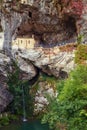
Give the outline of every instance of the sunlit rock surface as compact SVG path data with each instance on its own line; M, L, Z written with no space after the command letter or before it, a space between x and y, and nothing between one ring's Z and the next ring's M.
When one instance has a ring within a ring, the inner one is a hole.
M12 51L13 59L17 61L18 63L18 65L22 73L23 72L26 76L22 78L25 79L29 79L29 80L33 78L37 75L37 68L41 70L47 74L50 75L54 75L56 77L61 77L61 75L64 71L67 75L73 68L74 70L75 65L74 60L74 51L70 52L60 52L58 49L57 52L54 48L54 50L50 50L49 48L45 50L46 49L40 48L38 49L23 50L19 51L21 50L17 51L19 50ZM7 76L7 73L8 71L11 67L11 59L3 53L0 53L0 69L1 73L5 76ZM65 76L67 76L66 74Z
M24 73L24 77L21 78L25 79L29 79L29 80L33 78L33 76L34 78L37 72L35 68L32 64L32 62L31 64L28 60L27 62L27 59L22 59L24 58L18 57L16 56L14 60L18 61L18 65L21 71L21 73ZM8 71L10 71L11 67L11 62L12 62L10 58L5 55L4 53L0 53L0 70L3 75L3 76L7 77Z
M48 74L49 75L54 75L56 77L60 77L62 73L63 72L67 73L65 75L66 77L68 73L73 69L74 69L75 65L74 60L74 52L60 52L60 51L56 53L54 49L54 51L51 50L49 53L49 47L48 50L41 50L37 49L27 50L25 52L25 50L18 53L18 57L20 57L26 59L28 61L32 62L34 66L35 66L40 69L44 72Z
M38 91L37 91L35 96L35 100L34 104L35 104L34 110L34 114L37 114L42 111L45 111L46 106L50 103L49 102L46 96L48 95L53 98L57 96L58 94L55 90L55 84L52 84L46 81L42 82L44 81L40 81L38 85L39 85Z

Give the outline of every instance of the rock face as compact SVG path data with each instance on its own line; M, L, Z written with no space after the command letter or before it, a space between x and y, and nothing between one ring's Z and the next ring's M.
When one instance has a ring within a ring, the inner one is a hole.
M6 54L0 53L0 70L3 75L6 76L6 74L7 70L6 65L10 63L10 58L5 55Z
M32 62L34 66L35 66L40 69L44 72L48 74L49 75L54 75L56 77L60 77L60 73L61 75L64 71L66 73L65 76L67 76L66 74L70 72L73 68L74 70L75 65L74 62L73 58L74 60L74 52L55 52L55 49L53 52L51 49L49 53L49 48L45 50L45 48L43 49L40 50L40 49L27 50L26 52L24 51L23 51L20 53L19 53L18 57L20 57L24 59L28 59L27 60Z
M34 102L35 105L34 114L38 114L41 110L41 112L45 110L46 106L50 103L49 102L46 97L46 95L49 95L51 97L57 97L58 93L54 90L55 86L56 85L51 85L53 84L46 82L48 81L41 82L40 80L39 84L39 88L37 92L36 91L35 100L35 104Z
M8 104L12 101L13 97L11 93L3 87L1 85L0 88L0 113L6 108Z
M66 40L73 39L76 35L76 30L75 23L71 22L71 24L66 24L69 22L67 21L63 22L61 21L60 23L60 19L58 17L57 13L56 8L54 8L52 1L48 0L45 1L41 0L42 1L36 0L37 1L32 1L32 6L24 4L22 5L15 6L15 4L11 2L6 2L3 4L3 8L4 8L1 13L1 21L4 33L4 43L3 48L9 52L10 52L11 48L12 39L13 39L17 36L22 35L20 36L34 34L35 38L36 36L38 40L40 43L50 43L50 44L62 42ZM72 25L73 23L73 27ZM70 19L69 20L70 22ZM72 22L72 19L71 20Z
M7 80L7 76L8 72L12 71L12 65L11 67L12 63L10 62L12 62L10 58L6 56L3 52L0 52L0 112L4 111L4 110L11 101L12 101L13 97L11 93L7 90L7 86L6 82ZM20 69L20 74L21 80L30 80L34 77L35 77L37 73L37 69L31 64L33 63L30 63L26 58L26 61L20 57L20 58L14 60L18 60L18 65Z
M11 49L11 47L12 39L15 38L17 29L19 26L22 20L22 19L21 15L13 11L11 11L10 16L7 16L6 18L5 14L2 14L1 19L2 19L1 22L4 33L4 38L3 49L8 51L9 53Z
M39 40L37 41L41 42L50 43L50 44L62 42L66 40L66 42L71 39L75 39L77 33L78 34L84 35L83 40L84 43L86 43L87 39L86 40L86 35L87 13L86 9L87 4L86 0L79 1L75 2L74 0L70 2L72 3L68 5L67 4L67 3L64 4L68 6L66 10L66 6L62 12L65 12L66 17L65 20L60 22L60 18L58 17L58 13L54 5L53 1L47 0L38 0L32 1L34 0L29 0L27 3L29 4L21 4L23 5L18 4L18 6L11 1L12 2L8 2L8 1L3 4L3 7L6 7L4 11L3 9L0 15L1 19L1 21L4 33L4 44L3 48L10 51L12 39L19 35L23 36L24 35L34 34ZM75 17L74 16L77 9L77 14L80 13L81 14L79 19ZM74 10L73 8L75 8L75 12ZM55 1L57 0L53 0ZM81 7L81 11L80 9ZM73 13L74 11L74 15Z
M28 79L29 80L36 76L37 72L36 68L33 66L33 64L28 61L27 62L27 58L26 60L20 57L17 57L17 55L15 55L15 59L13 59L18 61L18 65L21 71L22 77L22 79ZM6 81L6 78L9 70L10 72L12 69L12 65L11 67L12 63L11 59L4 54L5 53L0 53L0 73L1 71L0 76L2 77L3 76L5 77L1 79L3 79L5 79L4 82L3 80L1 83L1 80L0 81L0 85L2 82L3 85L4 83L5 80L5 83Z
M18 63L18 65L20 69L21 80L30 80L34 78L37 74L37 69L42 71L51 76L52 75L58 78L66 78L69 72L73 69L74 69L75 65L74 60L74 51L70 52L60 52L60 51L57 46L57 48L45 48L39 47L41 48L36 48L28 50L12 50L12 54L15 61L16 60ZM6 90L7 86L6 84L8 69L10 72L12 68L11 63L11 59L2 52L0 54L0 78L1 76L0 84L2 84L3 91L0 91L2 93L6 92L8 96L8 100L7 104L6 103L4 107L3 105L3 109L2 109L2 104L0 110L1 109L2 111L5 108L11 100L10 99L10 93ZM3 100L5 103L7 101L6 98L7 100L6 94L1 95L0 93L1 97L0 103L3 104ZM4 100L5 99L5 101Z
M17 60L19 68L20 68L22 75L23 73L22 79L26 79L30 80L36 76L37 74L37 68L41 70L49 75L54 75L56 77L60 77L62 73L65 74L63 73L64 71L67 75L72 69L74 69L75 66L74 61L74 51L70 52L62 52L57 48L59 47L55 48L47 48L39 47L39 48L27 50L20 50L22 51L18 50L12 50L12 53L14 60ZM0 53L0 71L1 71L0 75L6 77L9 69L10 72L11 68L11 59L4 54L2 53ZM67 76L66 74L65 76ZM3 79L5 79L4 77Z
M37 68L42 71L49 75L52 75L58 78L60 77L63 78L67 77L68 74L75 66L73 58L74 58L74 52L60 52L58 48L45 48L43 47L35 48L31 50L12 50L11 46L12 40L13 38L14 40L17 35L21 35L22 36L28 34L34 34L40 43L44 42L45 43L52 43L50 44L56 43L60 41L64 41L66 39L73 38L74 36L72 32L73 32L71 26L72 22L68 27L68 21L64 24L60 23L60 21L58 18L56 10L53 6L53 5L52 1L48 0L44 1L45 0L38 0L30 2L33 4L30 4L37 7L33 7L29 5L20 5L16 6L11 3L6 3L2 6L6 7L4 11L3 9L0 15L1 22L4 33L4 43L3 48L12 54L12 58L18 62L18 65L21 71L21 79L24 80L30 80L34 78L37 74ZM6 89L7 72L9 69L10 71L12 67L11 64L11 59L2 52L0 54L0 76L2 80L0 80L0 84L2 84L3 90L1 90L1 96L0 100L1 106L0 111L1 111L8 105L12 99L12 97L8 91ZM5 101L5 105L1 105L4 103ZM74 27L74 32L76 31ZM8 99L8 103L7 101L6 99ZM10 99L11 96L11 100Z
M85 0L81 1L83 2L83 8L84 6L82 13L80 21L79 19L80 32L80 33L83 37L83 43L87 43L87 1Z

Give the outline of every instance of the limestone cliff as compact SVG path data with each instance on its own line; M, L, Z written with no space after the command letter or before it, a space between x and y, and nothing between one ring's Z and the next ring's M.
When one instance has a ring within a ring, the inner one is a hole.
M40 71L39 72L41 71L45 73L50 76L55 76L57 78L65 78L67 77L69 72L73 69L74 69L75 65L74 60L74 51L70 52L61 52L58 50L54 49L54 51L48 48L49 49L41 48L37 48L39 49L22 50L18 50L12 51L13 58L18 62L18 65L20 69L20 74L21 80L30 80L34 78L38 73L36 72ZM3 111L4 109L8 104L11 100L12 99L10 93L6 90L7 88L7 83L6 85L8 71L11 72L12 72L12 66L11 62L12 62L10 58L1 52L0 55L0 79L0 84L2 84L2 88L4 89L2 95L0 92L1 97L0 103L1 103L0 111ZM8 99L8 102L3 107L3 102L7 101ZM6 93L10 94L9 95L7 98Z
M71 41L76 40L76 36L79 32L82 36L84 34L83 42L87 43L87 37L86 39L87 31L86 27L87 23L87 17L86 4L87 4L86 0L83 0L83 2L84 8L83 8L81 17L78 19L69 14L72 14L70 13L66 14L64 18L66 19L60 19L57 13L56 7L55 9L52 2L53 1L47 0L38 0L34 1L32 0L30 4L14 4L14 2L13 1L9 2L7 1L2 5L2 9L0 11L0 15L1 23L4 33L4 42L3 49L10 54L6 55L3 51L1 52L0 53L0 77L2 77L0 81L0 84L2 84L2 87L5 88L4 92L8 93L6 89L7 72L8 70L10 71L12 67L11 64L11 59L16 60L18 61L18 65L21 71L22 79L23 80L30 80L34 78L37 74L37 70L39 70L45 72L46 74L55 76L57 78L66 78L69 72L75 67L74 58L74 50L69 52L61 52L58 48L58 46L54 47L56 48L51 48L52 43L53 44L57 45L56 44L60 45ZM12 39L16 39L16 36L32 35L33 34L34 35L39 44L40 45L44 44L45 45L41 47L28 50L12 50L11 43L12 45ZM1 105L0 112L6 107L11 100L10 99L8 95L8 103L4 105L2 105L4 101L3 99L5 99L5 103L6 101L7 96L3 94L1 90L2 95L0 99L1 101L0 100ZM46 44L47 48L44 48ZM10 97L13 98L12 97L9 92Z
M10 52L11 48L12 39L15 39L15 37L21 35L21 36L25 35L29 35L34 34L39 43L54 44L59 43L65 41L74 40L76 36L76 22L74 18L73 17L69 17L65 20L64 21L59 18L57 13L56 8L54 8L52 1L47 0L45 1L38 1L38 0L34 2L33 0L32 5L26 4L14 4L14 2L4 2L4 5L3 3L0 17L1 15L1 22L4 33L4 47L3 45L4 50L7 50L7 52Z
M2 24L3 29L4 33L4 46L3 48L10 51L12 39L19 35L23 36L24 35L34 34L39 40L37 40L41 43L52 43L50 44L56 43L54 44L59 43L65 41L74 40L76 39L76 35L79 34L84 35L83 40L84 43L86 43L86 20L87 15L86 7L87 3L86 0L78 1L74 2L76 1L73 0L70 2L67 1L61 5L62 4L61 0L58 4L58 0L55 7L55 1L57 0L44 0L46 1L40 0L35 0L37 1L29 0L26 5L26 3L21 4L13 1L6 0L2 5L2 8L0 13ZM56 6L58 7L62 7L63 5L63 9L60 10L62 11L57 12ZM61 12L63 14L64 18L65 19L61 19L58 14ZM75 11L76 11L76 14L78 15L75 15ZM80 12L80 16L79 14Z
M36 76L37 74L37 68L42 71L49 75L53 75L58 78L58 77L65 76L63 75L64 73L66 77L67 76L69 72L73 69L74 69L75 65L74 60L74 51L70 52L62 52L58 50L54 49L54 51L52 51L52 50L48 48L49 49L41 48L37 48L39 49L22 50L21 51L19 50L12 51L13 58L18 62L18 65L22 73L23 71L24 75L24 78L22 75L22 79L26 79L30 80ZM8 69L10 72L11 68L11 61L9 57L8 57L4 54L0 53L1 60L0 61L0 66L1 74L6 77L7 77Z

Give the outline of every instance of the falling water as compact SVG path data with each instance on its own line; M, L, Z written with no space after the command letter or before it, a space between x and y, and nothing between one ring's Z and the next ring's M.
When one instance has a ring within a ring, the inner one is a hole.
M27 121L26 117L26 113L25 104L25 98L24 91L24 87L22 85L22 89L23 93L22 91L23 95L23 122L26 122Z

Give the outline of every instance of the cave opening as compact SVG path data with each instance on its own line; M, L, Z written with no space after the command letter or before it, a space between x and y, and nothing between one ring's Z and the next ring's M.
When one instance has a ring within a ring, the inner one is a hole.
M75 17L69 16L65 18L64 23L64 29L65 29L68 36L68 40L69 39L77 35L77 30L76 23L76 19L74 18Z

